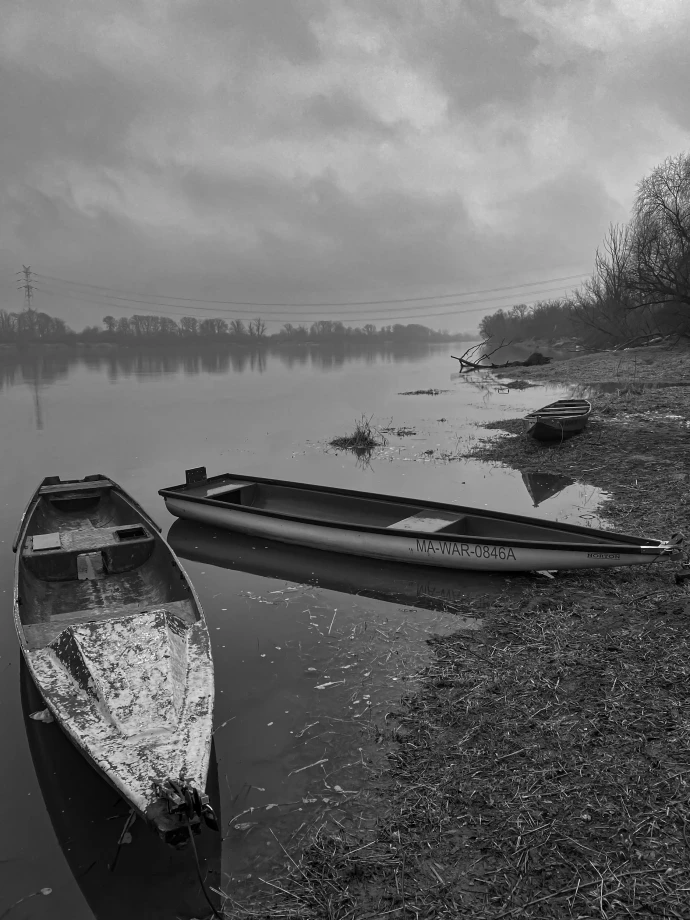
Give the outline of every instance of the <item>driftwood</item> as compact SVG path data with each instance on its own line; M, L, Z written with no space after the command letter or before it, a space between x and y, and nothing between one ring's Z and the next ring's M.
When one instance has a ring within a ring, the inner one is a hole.
M550 363L552 359L537 352L532 353L525 361L518 361L506 362L502 364L496 364L492 362L486 364L478 363L487 360L497 351L502 347L506 347L506 343L503 342L491 351L480 356L477 361L473 361L468 358L469 354L485 345L486 341L469 349L460 357L451 355L451 357L460 362L460 373L467 373L475 370L494 369L500 369L514 367L526 367L542 365Z

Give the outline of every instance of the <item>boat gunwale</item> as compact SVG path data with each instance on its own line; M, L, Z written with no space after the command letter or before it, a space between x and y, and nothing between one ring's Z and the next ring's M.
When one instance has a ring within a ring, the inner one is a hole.
M569 420L576 419L586 419L591 414L592 408L591 404L587 401L582 401L582 406L560 406L556 403L549 404L538 409L533 410L524 416L525 419L530 420L562 418Z
M372 525L320 519L245 505L230 505L217 499L188 494L190 489L198 487L200 483L182 484L161 489L158 493L165 499L170 498L255 515L340 530L357 531L388 536L392 539L411 539L436 540L494 546L509 546L528 549L548 549L554 551L595 552L604 547L607 551L628 554L641 553L663 555L670 542L649 538L640 538L577 525L565 524L523 516L442 503L430 500L423 503L403 497L265 478L230 474L220 474L213 477L207 477L205 483L238 481L277 486L315 492L374 500L392 504L400 503L424 510L431 509L449 511L497 520L552 529L556 535L559 531L590 536L593 531L602 537L600 542L581 543L549 542L541 540L513 539L486 536L410 530L398 530Z

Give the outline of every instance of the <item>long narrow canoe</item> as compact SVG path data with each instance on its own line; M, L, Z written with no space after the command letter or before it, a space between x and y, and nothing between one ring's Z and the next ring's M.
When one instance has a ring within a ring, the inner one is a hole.
M680 534L667 541L626 535L584 527L461 506L254 477L225 474L208 478L204 467L186 471L186 483L160 490L169 512L178 517L273 540L359 556L460 569L495 571L559 570L644 564L680 555Z
M145 819L169 845L184 846L191 831L198 834L202 816L213 826L213 814L205 793L212 737L214 678L209 635L199 600L182 567L156 525L138 504L110 479L99 475L62 483L58 477L45 478L31 498L20 523L15 544L14 620L24 659L47 708L76 747L139 816Z
M525 416L528 434L538 440L545 441L561 441L583 430L586 426L591 410L591 404L585 399L562 399L548 405Z

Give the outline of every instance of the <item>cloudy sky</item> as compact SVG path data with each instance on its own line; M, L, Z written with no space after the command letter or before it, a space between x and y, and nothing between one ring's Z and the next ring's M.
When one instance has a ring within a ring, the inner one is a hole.
M610 222L627 220L637 181L665 158L690 149L689 57L690 3L683 0L86 0L2 0L0 28L0 308L21 307L13 276L25 263L42 275L34 306L63 316L76 328L112 315L146 312L145 306L126 301L159 294L159 309L178 319L187 304L204 316L204 304L180 299L306 304L298 307L216 306L216 315L309 321L317 317L377 322L422 321L435 328L474 329L484 311L565 291L592 268L594 253ZM408 301L368 306L312 306L366 300Z

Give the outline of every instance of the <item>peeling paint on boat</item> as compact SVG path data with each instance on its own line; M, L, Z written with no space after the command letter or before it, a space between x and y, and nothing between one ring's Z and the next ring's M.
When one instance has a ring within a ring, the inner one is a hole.
M36 682L54 716L100 770L141 813L156 799L152 781L173 777L204 790L209 759L213 704L213 673L208 632L202 621L186 628L178 619L161 610L138 616L68 628L49 648L31 653L28 662Z

